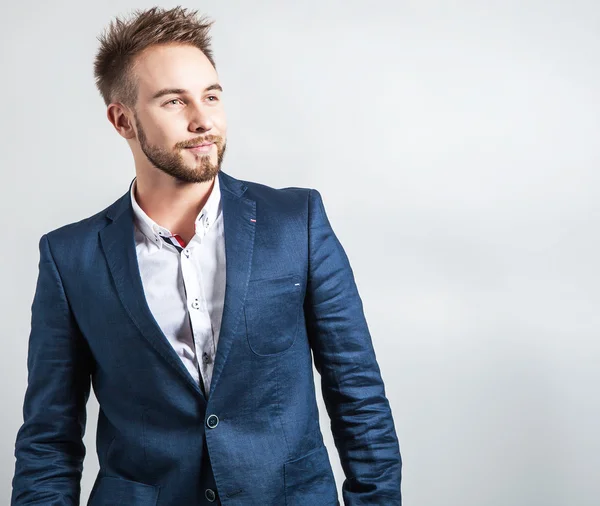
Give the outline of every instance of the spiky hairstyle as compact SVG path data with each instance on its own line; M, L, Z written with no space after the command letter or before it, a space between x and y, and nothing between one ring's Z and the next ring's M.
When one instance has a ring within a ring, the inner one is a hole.
M135 105L137 98L137 88L133 74L135 59L141 52L153 45L166 44L186 44L195 46L202 51L216 69L213 56L209 31L214 21L198 15L198 11L191 11L180 6L167 10L157 7L144 10L135 10L130 18L115 18L98 38L100 45L94 61L94 73L96 85L106 105L117 100L129 106Z

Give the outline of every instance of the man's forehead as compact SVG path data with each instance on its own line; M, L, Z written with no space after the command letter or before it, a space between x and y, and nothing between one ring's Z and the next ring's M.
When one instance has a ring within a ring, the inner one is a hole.
M205 87L217 81L217 73L208 59L199 49L192 46L170 46L155 46L147 49L140 55L134 65L134 71L139 80L139 84L145 88L151 88L155 91L167 87L184 88L191 85Z

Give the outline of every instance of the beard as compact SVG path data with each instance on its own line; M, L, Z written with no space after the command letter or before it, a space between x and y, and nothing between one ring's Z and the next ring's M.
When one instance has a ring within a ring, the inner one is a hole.
M221 136L207 135L182 143L176 144L174 152L164 148L150 144L139 120L136 114L134 114L137 131L141 149L153 166L183 183L199 183L211 181L219 173L226 149L226 142ZM210 153L196 155L196 163L192 168L185 161L181 151L187 146L191 146L206 141L214 143L217 150L217 160L216 164L212 162Z

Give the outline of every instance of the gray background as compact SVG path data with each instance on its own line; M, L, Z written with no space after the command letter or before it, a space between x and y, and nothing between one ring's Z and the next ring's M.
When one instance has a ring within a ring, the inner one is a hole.
M214 44L229 120L229 147L223 168L234 176L277 186L305 186L320 189L332 223L353 265L397 427L404 461L403 493L406 505L590 506L598 504L600 455L598 383L600 379L598 257L600 125L600 5L595 1L349 1L257 2L221 0L189 4L215 18ZM71 1L2 3L0 154L3 230L0 315L3 325L1 366L0 501L7 504L14 465L13 449L26 385L26 353L41 234L98 212L126 192L135 172L129 149L105 119L105 108L93 85L92 66L98 35L111 17L151 3L112 1L85 3ZM86 499L97 471L94 439L98 404L91 398L82 496ZM325 411L321 409L322 427L339 485L343 479Z

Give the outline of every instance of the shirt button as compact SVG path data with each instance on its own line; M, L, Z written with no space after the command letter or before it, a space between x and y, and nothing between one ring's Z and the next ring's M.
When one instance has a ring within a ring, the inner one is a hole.
M205 494L206 499L210 502L214 502L216 498L216 493L211 489L206 489Z
M196 299L192 302L191 307L195 309L199 309L200 305L198 299Z
M187 258L188 257L190 256L190 250L186 248L186 249L183 250L183 252Z
M217 416L213 414L207 418L207 419L206 423L208 427L212 429L216 428L219 422L219 420Z
M204 352L203 355L203 362L204 364L208 364L212 363L212 361L210 356L208 353Z

